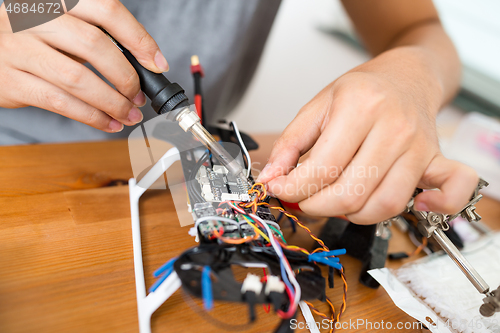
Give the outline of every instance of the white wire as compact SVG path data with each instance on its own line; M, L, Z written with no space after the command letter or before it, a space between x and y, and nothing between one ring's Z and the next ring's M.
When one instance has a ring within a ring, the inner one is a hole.
M263 220L265 223L270 224L274 226L279 230L281 230L279 224L273 221L267 220Z
M250 173L252 164L250 156L246 147L241 137L237 124L233 121L232 120L231 125L235 132L240 145L247 160L247 179L250 175Z
M279 230L281 231L279 224L273 221L265 220L262 221L268 224L270 224L274 226ZM243 221L239 222L239 225L246 224L248 224L248 221Z
M265 228L270 240L272 245L281 261L283 259L284 255L282 251L280 246L277 244L275 239L269 227L266 222L256 215L254 214L249 214L249 216L257 220L262 223ZM294 273L289 265L284 265L286 271L289 279L295 289L295 295L294 304L295 308L297 307L301 297L301 290L300 286L297 281Z
M197 228L199 224L206 221L215 220L229 223L237 226L239 231L239 223L231 219L219 216L206 216L198 219L195 223L195 228Z

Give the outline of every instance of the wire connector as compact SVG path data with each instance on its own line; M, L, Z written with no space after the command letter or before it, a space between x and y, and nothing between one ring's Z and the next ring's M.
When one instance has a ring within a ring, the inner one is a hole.
M199 73L201 77L204 77L204 71L201 65L200 64L199 58L197 55L193 55L192 57L191 55L191 72L192 74Z
M271 275L267 277L267 281L265 287L265 294L268 295L272 292L283 293L285 289L285 285L278 276Z
M262 292L263 285L258 276L250 273L248 273L248 274L244 281L243 282L241 290L242 294L244 294L248 291L251 291L258 295Z
M262 292L263 285L258 276L253 274L249 273L243 282L241 292L244 296L244 300L248 303L249 307L250 321L254 321L256 318L255 309L255 305L257 302L257 296Z
M324 264L340 270L342 269L342 266L339 261L338 255L342 255L346 253L346 249L337 249L339 250L334 250L326 252L327 251L323 252L313 253L308 256L308 261L311 262L315 262Z
M267 277L265 288L265 293L270 301L273 305L275 312L279 310L283 302L284 293L285 289L285 285L279 277L271 275Z

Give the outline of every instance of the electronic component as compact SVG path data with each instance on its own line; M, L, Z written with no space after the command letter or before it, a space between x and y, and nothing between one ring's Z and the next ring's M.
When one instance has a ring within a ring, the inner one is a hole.
M250 197L248 194L249 186L233 175L231 175L225 167L221 165L214 165L213 168L201 166L196 177L201 189L201 196L208 202L239 201L250 201Z
M194 215L195 220L196 220L203 217L210 216L214 216L216 215L216 211L212 204L210 202L206 202L204 203L195 203L192 210Z

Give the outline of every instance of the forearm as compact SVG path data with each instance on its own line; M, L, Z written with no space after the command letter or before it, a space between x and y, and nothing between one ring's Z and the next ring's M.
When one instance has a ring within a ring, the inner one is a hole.
M460 87L461 69L461 63L455 48L452 42L439 22L435 22L417 27L401 37L400 39L394 41L394 45L389 45L389 48L394 48L411 47L420 54L420 67L414 69L424 68L428 70L430 75L436 79L442 90L442 105L450 101L454 96Z
M375 58L354 70L365 70L394 76L398 85L409 83L410 88L421 90L425 87L418 88L419 82L423 86L428 85L425 89L432 93L426 98L438 104L438 109L452 98L458 89L461 71L459 58L453 45L440 23L439 16L431 0L406 1L396 0L343 0L343 5L351 18L361 39L368 50Z

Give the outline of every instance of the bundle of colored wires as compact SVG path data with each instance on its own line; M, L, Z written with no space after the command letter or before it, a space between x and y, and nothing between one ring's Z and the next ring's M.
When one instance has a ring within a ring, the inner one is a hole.
M255 233L254 238L246 237L238 240L223 238L216 229L214 233L220 241L230 243L239 244L256 240L260 237L270 244L279 259L282 279L285 285L285 289L290 301L290 305L287 311L278 310L278 315L282 318L287 319L292 317L296 312L301 295L301 289L295 277L295 273L292 269L286 257L283 252L283 248L294 251L300 251L308 255L311 254L306 250L296 246L287 245L277 223L261 219L257 214L257 210L259 206L265 206L271 209L276 209L289 218L306 231L320 246L312 253L324 251L328 252L329 248L325 245L323 241L314 235L309 228L300 222L297 217L289 213L282 207L275 207L264 201L267 196L267 192L263 184L257 183L252 186L248 193L254 198L251 202L242 202L238 203L230 201L221 202L219 206L227 204L246 221L239 221L238 226L246 223L254 229ZM312 310L317 314L333 323L332 328L340 318L346 308L347 283L345 277L343 267L340 274L344 284L343 302L339 311L337 314L331 301L327 298L327 302L331 309L331 318L317 310L312 304L308 303ZM227 222L231 221L237 223L233 220L220 217L207 217L203 220L216 219ZM249 207L252 212L250 213L244 209Z
M285 285L285 289L290 300L290 306L286 312L279 310L277 311L278 315L284 319L289 319L294 315L297 309L301 294L300 286L295 278L295 274L282 250L281 246L285 241L278 224L272 221L265 221L255 214L249 214L236 204L229 201L220 203L227 203L245 219L245 221L239 223L247 223L254 229L256 238L260 236L272 246L279 259L282 279ZM273 229L281 237L281 241L276 238L271 229Z
M286 313L281 310L277 311L278 315L284 319L288 319L294 316L301 298L301 289L295 277L295 274L282 250L281 246L274 236L266 222L259 217L255 214L248 214L254 221L260 222L260 225L264 227L269 238L271 244L280 260L281 273L282 279L285 285L285 289L289 297L290 301L290 305Z
M241 207L247 208L251 208L254 213L249 216L254 216L257 210L258 206L265 206L271 209L277 210L293 220L296 224L306 231L310 236L313 239L321 246L312 253L323 251L330 251L323 241L313 234L310 229L301 222L299 220L296 216L288 212L283 207L273 206L263 200L267 197L267 192L263 183L255 183L249 191L249 194L254 196L254 199L248 203L240 203ZM347 284L343 268L339 272L344 284L343 301L339 312L335 318L335 310L333 304L328 300L327 300L332 312L332 316L330 320L333 324L340 320L341 315L345 312L346 308ZM306 250L298 248L298 249L305 253L309 253ZM325 318L327 318L325 314L320 314Z

